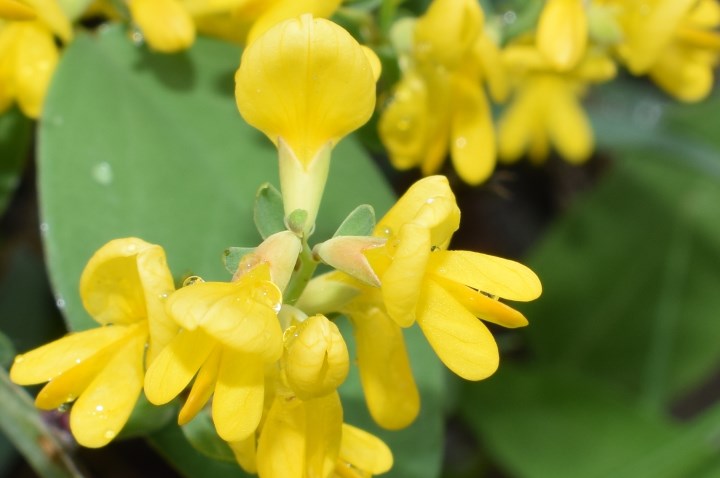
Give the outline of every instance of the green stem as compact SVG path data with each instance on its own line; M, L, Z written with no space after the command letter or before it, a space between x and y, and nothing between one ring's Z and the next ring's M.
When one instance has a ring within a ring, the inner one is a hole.
M319 263L313 257L312 252L305 239L303 239L303 249L298 258L298 265L292 276L288 285L285 290L284 297L284 303L291 305L295 304L311 279Z
M0 402L3 406L0 410L0 429L22 454L27 460L31 467L41 476L45 478L59 478L82 477L82 475L51 430L45 422L25 391L10 382L9 378L4 369L0 369Z

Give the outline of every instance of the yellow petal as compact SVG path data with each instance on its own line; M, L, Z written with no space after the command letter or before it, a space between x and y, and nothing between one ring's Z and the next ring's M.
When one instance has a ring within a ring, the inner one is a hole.
M549 137L561 155L570 162L577 164L583 162L588 159L592 152L594 142L591 125L574 92L559 79L548 98L552 98L548 105L547 112L547 125Z
M588 37L588 23L582 0L548 0L545 5L538 21L537 42L538 48L557 69L564 71L570 70L578 63L585 51Z
M434 198L446 198L455 203L455 197L450 188L447 178L443 176L431 176L422 179L416 182L406 191L392 208L385 215L378 223L374 231L374 235L380 237L389 237L394 234L398 234L402 225L413 221L421 210L428 202L432 202ZM457 212L457 226L459 226L459 209Z
M195 39L195 26L189 13L179 1L175 0L129 0L128 4L133 20L141 30L150 48L159 52L170 53L181 51L191 46Z
M281 299L279 289L269 281L243 281L232 283L210 282L191 285L176 291L168 300L167 307L171 316L186 329L193 329L199 327L221 343L238 351L261 354L269 361L277 360L282 352L282 334L274 306L278 306Z
M113 357L82 394L73 406L70 416L70 429L80 445L93 448L104 446L112 440L122 429L131 413L142 389L143 379L143 357L147 335L138 333Z
M164 260L164 253L161 247L136 238L124 238L110 241L99 249L90 259L83 272L80 281L80 294L86 309L95 320L102 324L116 324L131 323L148 318L149 312L146 302L146 295L157 295L157 297L148 297L149 301L161 302L160 294L166 294L172 291L172 278ZM153 309L153 317L160 317L165 314L159 311L158 303ZM147 290L143 284L148 284Z
M384 302L389 316L401 327L409 327L415 320L417 303L420 292L420 286L423 281L431 247L430 236L427 228L410 223L402 227L398 236L399 244L395 252L392 263L381 277L382 284L381 288Z
M377 305L348 310L348 314L351 319L356 342L358 367L363 390L369 411L375 422L384 428L394 430L405 428L416 419L420 406L420 399L410 365L401 329Z
M376 53L370 48L364 45L360 45L369 62L371 66L374 80L377 82L380 77L382 70L382 65L380 60Z
M262 131L274 144L281 137L286 141L302 163L307 164L326 143L337 143L340 139L366 122L373 112L375 103L375 84L372 67L360 45L342 28L329 21L305 15L298 19L288 20L271 28L244 51L240 67L236 75L236 101L242 116L248 123Z
M258 441L257 458L258 475L264 478L276 478L299 477L305 476L305 434L306 428L303 404L299 399L289 400L278 395L273 402L264 424Z
M305 445L306 463L306 476L328 477L335 467L339 455L341 443L343 416L343 410L338 393L334 392L322 397L304 402L305 407L306 441Z
M478 35L482 32L484 17L483 13L477 1L473 0L434 0L430 5L426 13L418 19L415 28L415 54L420 60L438 63L450 67L457 66L470 49Z
M385 473L391 469L393 464L393 456L391 451L385 443L375 436L365 431L347 424L343 424L342 429L342 435L340 453L340 459L358 469L364 471L373 475Z
M194 381L191 389L185 402L178 415L178 424L183 425L192 420L202 408L206 405L213 393L217 379L222 352L220 347L215 347L204 363L201 366Z
M72 26L70 21L57 0L25 0L23 1L36 12L40 21L57 35L65 42L69 42L72 38Z
M526 326L528 323L526 318L518 311L495 299L490 298L479 292L464 285L435 276L433 279L440 284L448 292L466 309L473 315L482 319L505 327L512 328Z
M94 354L126 336L130 328L118 326L107 326L71 334L48 344L16 357L10 372L10 377L12 381L20 385L27 385L45 382L53 379L73 367L87 360L91 360Z
M451 371L468 380L481 380L495 373L499 363L499 354L496 343L485 325L470 313L439 285L430 280L426 282L418 309L417 321L431 346L441 360Z
M344 340L337 326L322 315L315 315L308 318L294 327L292 334L286 333L288 338L285 342L285 352L282 358L289 385L300 399L309 399L326 395L336 390L346 379L349 369L349 354Z
M19 25L21 31L19 35L16 56L16 75L17 100L23 113L32 118L38 118L41 113L46 93L59 58L58 50L51 32L37 22L29 22Z
M417 73L412 71L405 74L400 82L395 86L393 95L388 105L382 113L378 126L379 135L390 156L390 160L395 168L403 170L418 166L425 152L428 132L427 89L423 80Z
M649 71L650 77L667 93L684 102L695 102L706 98L712 90L714 83L713 71L715 66L711 64L693 60L690 56L690 50L677 47L670 47L662 54L657 62Z
M146 373L144 384L145 393L149 401L154 404L159 405L167 403L177 396L189 383L211 353L216 341L200 330L191 331L183 330L164 348L149 367Z
M264 395L264 366L262 358L225 349L222 355L212 407L212 418L219 436L227 441L238 441L246 438L255 432L262 416Z
M227 442L232 451L238 464L240 465L245 472L252 474L257 474L256 447L256 438L254 434L243 440L231 442Z
M454 167L461 179L471 185L477 185L485 181L493 172L496 160L495 137L492 115L484 93L479 86L468 81L461 77L457 77L454 83L456 96L454 100L451 128L451 156Z
M0 0L0 18L8 20L32 20L36 18L36 15L34 10L24 4L14 0Z
M311 14L315 17L329 18L341 3L341 0L280 0L273 2L268 2L270 5L254 23L248 35L247 44L250 44L272 27L285 20L301 16L303 14Z
M37 395L35 401L37 407L46 410L58 409L62 404L76 400L118 351L134 334L130 328L125 336L120 339L101 349L96 353L52 379Z
M631 2L627 8L627 12L622 20L625 37L625 43L621 45L620 52L632 73L637 75L646 73L670 43L680 22L698 0L659 0L648 6L645 2Z
M510 91L510 84L505 66L502 62L499 48L495 42L487 35L481 35L476 41L473 50L476 61L480 64L482 75L487 85L490 96L494 102L501 103L506 101Z
M15 100L16 94L16 82L15 75L17 60L18 43L16 39L21 31L18 24L10 24L0 29L0 113L6 111Z
M431 255L428 270L437 275L455 282L461 283L480 291L511 300L522 301L528 301L533 300L540 296L542 289L540 281L534 272L525 266L517 262L493 256L470 251L436 251Z
M529 89L521 89L515 99L504 111L499 122L498 129L498 152L500 159L506 162L513 162L518 160L527 149L531 140L532 135L533 123L536 119L536 104L535 97Z

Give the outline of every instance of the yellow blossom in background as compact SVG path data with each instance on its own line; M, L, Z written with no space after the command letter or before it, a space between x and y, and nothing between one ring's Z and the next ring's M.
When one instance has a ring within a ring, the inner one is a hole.
M552 145L562 157L573 163L580 163L588 159L592 153L594 145L592 127L580 101L589 84L607 81L614 77L617 68L607 55L589 51L573 69L567 72L560 72L532 45L519 44L507 46L503 53L503 58L516 83L514 96L500 117L498 127L498 153L501 160L509 162L516 161L526 152L533 162L542 162L549 154Z
M485 80L496 102L504 100L507 88L496 45L483 31L484 15L477 2L473 0L434 0L424 15L418 19L412 30L412 44L407 58L401 61L406 64L402 79L394 88L393 95L380 120L379 133L394 166L400 170L419 166L425 175L433 174L441 168L449 149L453 164L461 179L471 184L478 184L487 179L494 169L495 161L494 131L490 107L480 83Z
M81 277L80 293L86 310L102 327L72 334L17 357L10 371L10 377L16 383L24 385L48 382L35 399L39 408L51 410L74 400L70 415L70 428L79 444L89 447L103 447L118 434L125 424L142 390L145 362L151 363L157 353L174 334L177 328L164 313L164 300L174 288L172 277L167 267L163 248L134 238L112 240L95 253L88 263ZM146 346L149 342L150 347L146 357Z
M716 30L720 23L720 7L715 0L635 0L629 1L601 0L600 4L610 7L616 14L616 20L624 35L617 48L618 56L634 75L646 74L666 92L679 100L691 102L703 99L709 94L714 83L714 70L719 58L720 44L720 34Z
M538 21L537 32L537 45L539 50L554 67L562 72L574 68L584 55L588 39L588 23L585 11L584 0L547 0Z
M26 116L36 118L40 116L46 92L59 58L59 51L55 41L56 34L64 43L72 39L72 29L69 21L55 0L28 0L24 2L5 0L0 6L0 18L5 18L10 21L0 21L0 113L8 109L15 101Z
M379 74L379 62L370 50L362 47L343 28L329 21L305 15L299 18L287 20L271 28L245 49L236 77L236 100L239 111L247 122L261 131L278 147L280 162L280 179L286 216L299 209L307 212L306 232L312 230L329 169L331 148L342 138L365 123L371 117L375 104L375 83Z
M180 51L191 46L195 39L195 26L191 16L180 0L128 0L128 7L134 21L143 34L145 40L151 49L161 52L168 53Z
M178 290L167 301L168 314L182 329L161 352L148 369L145 379L145 393L150 402L163 405L179 395L195 377L194 383L179 416L179 424L187 423L201 410L212 396L212 416L219 436L230 443L240 441L254 433L262 416L264 396L265 366L278 360L282 352L282 332L276 315L282 301L280 289L271 281L269 264L261 263L248 271L234 282L228 283L197 281Z

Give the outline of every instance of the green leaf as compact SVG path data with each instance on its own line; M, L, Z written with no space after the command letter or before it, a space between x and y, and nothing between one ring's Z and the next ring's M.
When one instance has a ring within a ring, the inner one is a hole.
M533 324L526 333L538 358L553 364L573 364L585 372L619 385L637 396L648 409L659 410L703 381L720 360L720 349L706 337L720 335L720 324L709 311L720 309L720 298L713 278L720 265L720 223L717 219L717 206L720 202L720 147L687 134L669 122L660 121L650 129L639 133L635 141L628 137L622 139L612 167L596 188L578 201L563 219L555 224L533 255L530 264L542 279L544 292L540 299L522 308ZM622 130L632 130L633 115L624 113L615 117L615 130L604 130L614 137ZM694 124L713 123L720 127L717 116L700 115L693 117ZM674 110L664 104L660 109L670 116Z
M59 297L64 301L66 317L72 329L84 329L94 324L82 308L78 292L79 277L87 260L104 243L116 237L137 236L164 247L174 276L200 275L207 280L227 280L221 256L228 244L254 245L259 241L253 226L253 204L258 185L277 180L277 154L270 142L240 119L233 96L233 74L239 63L239 49L221 42L200 38L190 51L176 55L157 55L131 43L121 28L109 28L92 35L80 33L63 54L46 101L44 118L39 131L39 182L45 246L51 280ZM355 142L350 138L343 140L334 151L326 195L320 208L318 226L313 238L329 238L348 210L367 202L384 211L392 203L392 194L382 177Z
M254 251L256 248L234 247L230 247L225 250L223 258L225 267L227 271L234 275L237 270L240 262L244 256Z
M17 108L13 108L0 116L0 151L2 151L2 160L0 164L0 215L5 211L20 180L32 137L33 122L20 113Z
M334 236L370 236L375 226L375 215L373 207L365 204L359 206L349 214L334 234Z
M286 229L284 218L284 210L282 196L280 192L270 184L266 183L259 188L256 195L253 217L256 226L263 239L264 239L275 233L280 232Z
M695 441L678 439L683 429L658 416L641 412L631 401L630 396L589 375L555 369L523 368L504 365L496 375L486 381L467 385L461 410L464 419L477 432L492 454L512 476L532 478L618 477L637 478L671 478L684 476L714 456L717 447L709 440L703 440L695 430ZM670 456L662 456L682 442L689 446Z
M188 441L194 448L207 457L236 464L236 460L232 451L225 441L218 436L210 414L208 409L204 409L192 420L181 428Z
M0 369L0 418L0 428L5 435L23 455L34 470L42 477L53 478L77 477L82 476L64 447L45 422L34 405L32 400L24 390L10 382L8 375L4 369Z
M12 362L16 352L13 346L12 342L9 337L0 331L0 367L4 367L7 368Z

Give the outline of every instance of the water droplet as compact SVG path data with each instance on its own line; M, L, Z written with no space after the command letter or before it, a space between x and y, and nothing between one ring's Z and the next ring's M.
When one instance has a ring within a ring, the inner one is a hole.
M101 412L104 410L104 406L102 405L97 405L95 408L96 411Z
M112 183L113 179L113 173L112 168L110 164L106 162L101 162L93 167L92 172L93 177L99 184L104 185L108 185Z
M517 19L517 15L514 11L510 10L503 14L503 22L508 25L515 23Z
M159 299L164 301L165 299L166 301L169 296L169 292L164 292L160 294L159 295Z
M397 124L397 129L401 131L407 131L409 130L411 125L411 121L407 118L402 118L404 119L399 120Z
M134 45L139 46L143 44L144 42L144 37L141 31L137 30L136 30L131 33L131 39Z
M205 282L200 276L196 276L194 275L186 278L183 282L183 287L194 285L198 283L202 283Z
M44 222L42 223L41 223L39 227L40 231L43 235L48 233L50 229L50 227L48 223Z
M54 116L50 118L51 123L56 126L62 126L64 123L64 118L61 116Z
M126 247L126 252L130 254L135 253L137 250L137 245L133 243L132 243L127 246Z
M68 402L61 404L57 409L58 412L63 413L67 412L70 408L70 403L68 403L69 401Z
M116 436L116 432L108 429L109 430L106 430L104 434L105 438L110 440L114 438Z
M66 301L60 296L58 296L55 301L56 305L59 309L64 309L66 305Z
M80 364L82 361L82 359L78 358L76 358L75 361L76 364Z
M428 198L427 198L425 202L427 203L425 204L433 204L435 202L436 198L432 197Z
M16 355L14 362L17 364L22 363L24 360L24 356L22 355L18 355L17 357Z
M389 226L385 226L381 231L381 233L384 237L388 238L392 236L392 230Z
M456 137L455 143L456 147L461 149L466 147L467 143L467 139L464 137L458 137L457 139Z

